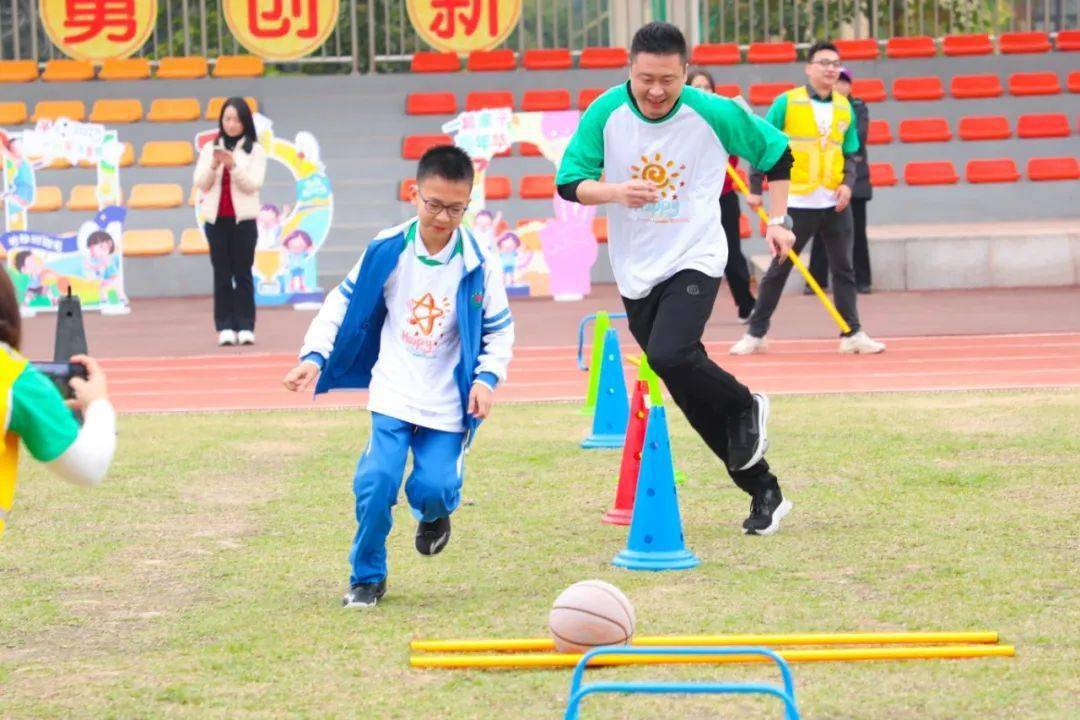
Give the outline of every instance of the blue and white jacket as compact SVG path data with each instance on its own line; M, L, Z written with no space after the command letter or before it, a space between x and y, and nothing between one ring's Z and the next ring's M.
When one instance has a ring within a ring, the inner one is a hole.
M397 266L410 234L417 232L415 217L401 225L381 231L370 244L342 283L330 292L306 333L300 359L317 364L322 371L315 388L316 395L335 389L365 389L369 386L373 367L379 356L382 327L387 314L383 287ZM464 271L456 296L456 310L461 352L454 374L462 401L463 423L470 441L480 421L468 414L468 396L474 381L494 389L505 378L512 353L514 327L499 263L491 259L471 232L462 226L450 241L461 239Z

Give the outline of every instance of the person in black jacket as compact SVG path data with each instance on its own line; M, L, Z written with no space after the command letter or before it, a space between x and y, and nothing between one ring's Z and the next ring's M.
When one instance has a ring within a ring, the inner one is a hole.
M834 90L848 97L855 114L860 147L856 157L856 178L851 198L854 232L853 262L858 292L865 294L871 292L871 274L866 227L866 204L872 197L872 187L870 182L867 152L867 140L869 125L869 110L865 102L851 95L851 72L846 68L842 68ZM814 242L812 246L809 270L823 289L828 287L828 266L827 251L823 244ZM807 286L806 292L811 292Z

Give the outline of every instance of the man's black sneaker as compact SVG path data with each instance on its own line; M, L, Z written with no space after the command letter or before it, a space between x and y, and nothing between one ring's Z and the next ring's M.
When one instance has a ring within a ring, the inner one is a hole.
M343 607L350 608L358 608L373 607L386 594L386 580L384 579L374 583L362 583L352 586L343 599Z
M778 486L755 494L751 500L750 515L743 523L744 534L753 535L771 535L778 531L781 519L789 513L794 505L783 496Z
M766 427L769 413L769 400L765 395L754 393L751 406L738 414L728 418L728 466L731 471L744 470L753 466L763 458L768 447Z
M415 547L420 554L427 556L433 556L442 551L448 543L451 535L451 526L449 517L443 517L431 522L419 522L415 538Z

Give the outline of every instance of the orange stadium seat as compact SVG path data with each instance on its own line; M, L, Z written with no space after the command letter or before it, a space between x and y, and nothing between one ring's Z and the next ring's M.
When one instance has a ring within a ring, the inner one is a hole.
M254 55L222 55L217 58L211 75L216 78L243 78L260 77L265 73L265 67L262 58Z
M1003 94L1002 84L998 76L993 74L979 74L975 75L955 75L950 82L950 94L956 99L968 99L998 97Z
M63 197L61 189L56 186L36 186L35 199L29 210L31 212L52 212L61 209L63 202Z
M607 90L604 88L587 88L581 90L578 95L578 110L584 110L600 95Z
M159 98L152 101L150 109L146 117L149 122L189 122L199 120L202 111L199 101L195 98Z
M884 120L871 120L869 124L867 139L867 144L871 145L888 144L892 142L892 137L890 127L888 121Z
M1032 158L1027 162L1027 176L1034 181L1067 180L1080 180L1080 163L1075 156Z
M875 187L886 187L895 186L898 181L893 166L887 162L873 162L869 164L869 171L871 184Z
M542 152L540 151L539 147L531 143L523 142L518 145L520 155L526 157L538 157L542 156Z
M83 121L86 117L85 105L81 101L43 100L36 104L30 121L36 122L42 119L54 120L60 117L65 117L77 121Z
M795 62L797 54L794 42L751 42L747 54L747 62L755 64L763 64Z
M931 118L914 118L901 120L899 127L899 135L901 142L910 143L935 142L944 142L953 139L947 120L941 117L933 117Z
M31 60L5 60L0 62L0 82L29 82L37 79L39 75L38 66L36 62Z
M450 52L446 53L429 51L421 51L413 54L410 68L412 72L421 73L444 72L456 72L461 70L461 62L457 54Z
M183 190L179 184L166 183L162 184L145 183L133 185L127 200L127 207L134 209L164 209L180 207L184 204L184 195Z
M521 178L519 189L519 196L524 199L550 199L554 196L556 188L553 175L548 174L546 175L526 175Z
M1021 115L1018 120L1017 129L1017 135L1021 138L1044 138L1067 137L1073 134L1067 116L1062 113L1051 113L1049 114L1033 114Z
M959 34L957 35L947 35L943 42L943 51L946 56L961 56L984 55L992 54L994 49L988 34Z
M509 91L479 91L468 93L466 97L466 103L465 107L467 111L474 111L483 109L506 108L514 108L514 102L513 94Z
M886 57L893 59L912 58L927 58L936 56L937 52L933 39L928 36L914 36L910 37L895 37L888 40L886 46Z
M146 167L176 167L189 165L194 162L194 152L192 143L187 141L148 141L143 145L139 161L140 165Z
M85 211L96 212L98 209L98 202L95 185L83 184L73 186L70 193L65 207L69 210L74 211L87 212Z
M749 90L749 99L751 104L756 105L770 105L775 98L780 94L795 87L795 84L790 82L772 82L770 83L759 83L751 84Z
M406 103L406 113L410 115L427 115L456 114L457 110L456 98L452 92L431 92L427 93L408 93Z
M868 103L885 101L887 97L886 89L883 81L876 78L855 78L852 83L852 95Z
M123 59L105 59L98 74L99 78L103 80L135 80L148 79L151 74L151 68L149 60L145 58L127 58Z
M893 82L892 93L893 98L900 101L938 100L944 97L944 89L940 80L937 76L924 76L920 77L906 77L898 78Z
M207 76L209 68L207 58L200 56L167 56L160 59L155 77L161 79L200 79Z
M0 102L0 126L20 125L28 120L28 112L25 103L18 101L13 102Z
M715 93L721 96L731 98L742 95L742 88L736 84L721 84L715 86Z
M745 214L740 214L739 231L739 235L740 239L749 239L752 235L752 231L748 216Z
M412 135L404 137L402 153L402 158L412 160L419 159L429 148L441 145L450 145L454 143L450 135L440 134L432 135Z
M400 201L407 202L411 201L411 193L412 189L416 184L415 178L408 178L402 180L399 185L398 197Z
M507 199L511 196L512 190L511 180L505 176L490 176L485 176L485 198L491 200L498 200Z
M569 110L571 106L571 99L569 90L563 89L553 89L551 90L526 90L523 96L521 110L526 111L554 111Z
M183 255L205 255L209 253L209 246L201 230L197 228L187 228L182 232L178 250Z
M839 39L834 41L839 53L841 59L846 62L858 60L873 60L878 58L879 54L879 48L877 40L873 38L866 38L864 39Z
M923 162L908 162L904 168L904 182L909 185L929 185L954 184L959 180L955 167L951 161L927 161Z
M467 69L474 72L511 71L516 69L516 58L514 52L508 49L497 49L488 51L473 51L468 54L466 65Z
M524 51L523 66L528 70L564 70L571 69L573 65L570 50L565 48L557 49L533 49Z
M1005 116L965 116L960 118L958 128L958 134L961 139L967 141L980 141L1008 139L1012 134L1009 121Z
M203 119L216 121L220 116L224 104L228 98L224 97L213 97L208 101L205 114ZM259 111L259 103L254 97L246 96L244 98L253 113Z
M1051 47L1048 35L1043 32L1007 32L1001 34L998 39L998 45L1002 54L1041 53L1049 52Z
M1011 74L1008 79L1009 94L1020 96L1057 94L1061 92L1059 81L1056 73L1047 71L1048 72L1028 72Z
M65 59L48 60L40 79L49 82L73 82L90 80L94 78L94 68L92 62L86 61Z
M106 124L121 124L137 122L143 118L143 110L141 102L136 99L99 99L94 102L90 115L90 122Z
M129 142L122 143L123 149L119 166L122 168L131 167L134 163L135 157L133 144Z
M145 257L162 256L171 254L175 247L175 239L172 231L168 229L153 229L149 230L126 230L123 234L123 257Z
M741 59L739 46L735 43L720 43L718 44L701 44L694 47L691 56L691 64L696 65L723 65L738 64Z
M627 66L629 60L627 50L621 47L592 47L583 49L579 61L579 68L586 69L622 68Z
M1070 93L1080 93L1080 70L1070 72L1067 78L1067 86Z
M1001 158L999 159L978 159L969 161L965 167L965 176L968 183L986 183L1017 182L1021 177L1014 160L1010 158Z
M1058 51L1080 51L1080 29L1072 29L1068 30L1063 30L1059 31L1056 40L1055 46Z
M608 239L608 224L606 216L601 217L595 217L593 220L593 232L598 243L607 243Z

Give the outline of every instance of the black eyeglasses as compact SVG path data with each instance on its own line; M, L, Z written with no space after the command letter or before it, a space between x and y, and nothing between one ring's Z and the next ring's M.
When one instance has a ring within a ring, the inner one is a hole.
M468 202L464 205L445 205L439 202L426 199L417 186L416 190L418 195L422 201L426 211L433 215L440 215L444 210L451 219L459 219L466 211L468 207Z
M837 60L815 60L810 64L815 64L827 69L832 68L840 68L842 65L841 61Z

